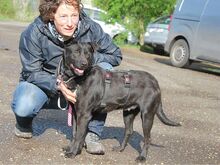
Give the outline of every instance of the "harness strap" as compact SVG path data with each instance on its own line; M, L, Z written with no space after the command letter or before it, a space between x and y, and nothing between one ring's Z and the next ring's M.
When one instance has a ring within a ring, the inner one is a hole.
M127 73L124 75L125 82L125 86L126 88L130 88L131 80L129 72L125 72Z
M111 84L112 78L112 72L110 71L106 71L105 76L104 74L105 78L105 87L104 94L103 98L101 102L101 107L105 108L104 107L106 106L106 102L105 102L107 95L108 91L109 92ZM130 90L131 78L129 72L125 72L124 76L123 74L124 80L124 86L126 90L127 88L127 98L126 98L124 103L125 105L127 101L129 96Z
M58 65L56 75L57 76L61 75L61 67L63 63L63 58L61 58Z
M103 98L101 103L101 107L105 107L106 106L106 102L104 101L103 100L105 100L105 93L108 93L110 89L111 82L112 76L112 72L108 71L107 70L104 76L105 76L105 84L104 97Z
M124 77L125 89L127 89L127 96L125 101L124 104L126 104L129 96L130 94L130 88L131 80L131 76L128 71L127 73L126 71L126 74L124 74Z

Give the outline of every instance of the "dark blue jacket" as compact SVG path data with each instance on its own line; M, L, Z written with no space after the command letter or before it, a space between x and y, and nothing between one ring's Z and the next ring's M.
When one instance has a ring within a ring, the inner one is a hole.
M40 17L37 17L23 32L20 37L19 50L22 66L22 70L21 74L20 81L27 81L36 85L46 92L49 95L53 95L57 93L56 86L56 69L64 51L63 47L63 43L52 35L48 28L47 24L43 23ZM109 35L103 32L103 31L99 24L98 24L85 15L81 13L80 16L81 23L76 36L73 40L80 42L90 42L98 44L98 49L95 53L94 58L94 64L102 62L109 62L112 66L116 66L121 63L122 57L120 49L113 43Z

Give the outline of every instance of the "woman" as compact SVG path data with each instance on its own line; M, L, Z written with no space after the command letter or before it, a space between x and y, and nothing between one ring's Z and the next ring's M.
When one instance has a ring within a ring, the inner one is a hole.
M56 69L63 53L63 43L72 40L79 42L90 42L98 45L98 49L94 55L94 63L105 69L112 69L113 66L119 65L122 59L121 51L117 46L113 44L111 38L105 33L103 31L99 25L86 16L82 9L82 6L79 0L42 0L39 8L40 16L35 19L21 34L19 46L19 50L22 66L20 81L15 90L11 106L16 118L15 135L22 138L32 138L32 120L42 108L54 108L52 102L56 101L58 92L61 91L66 100L70 101L74 104L76 101L76 95L64 86L66 85L62 82L57 85L57 78L55 75ZM106 114L93 114L93 117L88 127L89 132L86 137L86 142L87 152L94 154L104 154L104 147L99 141L106 117Z

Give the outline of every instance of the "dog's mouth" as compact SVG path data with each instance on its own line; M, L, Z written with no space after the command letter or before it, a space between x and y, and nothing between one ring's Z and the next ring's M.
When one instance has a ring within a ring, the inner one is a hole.
M82 76L84 74L84 70L82 69L77 68L72 64L70 64L70 67L75 74L79 76Z

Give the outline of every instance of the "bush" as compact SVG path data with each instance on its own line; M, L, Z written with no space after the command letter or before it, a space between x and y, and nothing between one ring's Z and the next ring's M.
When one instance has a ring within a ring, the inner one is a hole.
M0 0L0 17L5 18L14 18L15 16L15 11L14 9L12 0Z
M14 6L16 13L15 19L21 21L28 21L28 22L34 19L38 14L38 6L39 0L13 0Z
M33 18L39 15L38 10L39 0L0 0L0 19L2 20L6 20L11 19L19 21L29 21L35 19Z
M116 35L113 39L114 43L117 45L122 45L126 43L127 41L127 33L123 33Z

